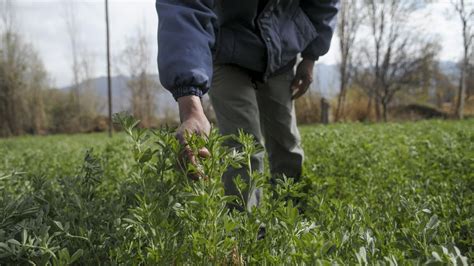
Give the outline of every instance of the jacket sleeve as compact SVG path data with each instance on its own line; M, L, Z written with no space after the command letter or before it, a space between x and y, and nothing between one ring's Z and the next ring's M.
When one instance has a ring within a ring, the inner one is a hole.
M159 19L158 34L158 66L162 85L172 93L175 99L182 96L191 95L201 96L208 91L212 77L212 54L211 50L215 43L214 24L216 20L216 16L213 11L214 0L156 0L156 7Z
M306 59L315 60L328 52L333 34L336 26L338 9L339 9L339 0L301 0L300 5L302 9L311 21L318 33L318 37L310 43L302 53L302 57Z

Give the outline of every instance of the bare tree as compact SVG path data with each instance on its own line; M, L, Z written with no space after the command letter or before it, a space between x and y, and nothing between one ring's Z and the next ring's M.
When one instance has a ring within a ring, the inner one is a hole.
M80 81L80 73L79 44L78 29L76 16L77 8L74 1L65 1L63 4L64 12L64 16L67 34L69 39L72 59L73 89L72 87L73 95L73 103L77 109L77 113L80 113L80 86L79 88Z
M47 116L44 103L44 92L48 87L48 75L40 58L32 48L30 48L29 59L29 65L26 76L27 82L27 89L28 91L26 96L27 100L28 111L23 115L28 118L27 124L29 133L36 134L44 134L47 129Z
M24 78L24 71L27 67L27 60L26 56L23 52L24 48L20 38L17 34L10 32L5 32L0 37L0 102L1 123L0 127L3 135L18 135L23 133L22 114L24 113L26 106L23 98L25 86L23 78Z
M354 45L359 28L362 21L362 12L361 1L357 0L343 0L339 15L338 31L340 55L341 57L339 64L340 82L340 91L338 97L335 115L335 120L337 123L344 111L344 105L347 87L349 84L353 71L354 64L353 63L353 57Z
M1 26L0 30L3 32L13 32L15 27L15 12L13 2L12 0L1 0L0 3L0 10L1 22L0 26Z
M89 131L93 129L94 125L93 123L98 114L102 112L104 108L104 103L98 94L93 78L94 78L95 68L94 62L95 62L93 54L88 53L84 52L80 55L79 68L79 75L81 83L79 84L80 96L79 94L81 104L80 108L80 112L78 115L80 123L82 130Z
M415 0L364 0L368 25L370 30L370 43L364 43L361 49L367 63L367 70L372 74L368 84L364 84L368 89L369 100L368 107L369 111L374 104L376 118L378 121L382 120L387 121L388 117L388 107L393 98L396 93L407 86L412 80L413 75L410 74L416 69L419 69L419 65L423 63L426 57L433 57L435 46L425 39L421 33L408 24L409 17L417 8L420 3Z
M150 42L142 29L138 27L136 36L129 38L127 46L122 53L121 60L126 69L127 75L131 78L127 85L130 91L130 106L132 114L136 117L141 120L141 125L148 128L154 124L156 107L155 101L156 97L156 93L159 86L157 82L150 77L152 61L150 61L151 56L153 53L151 50Z
M74 131L91 131L92 123L97 114L100 105L96 89L93 85L92 80L94 77L94 63L95 59L83 44L81 38L81 30L77 21L77 13L79 10L75 1L66 1L63 5L64 17L67 35L68 35L72 61L71 69L73 76L73 84L71 88L72 94L71 100L73 109L69 117L65 122L70 124L69 128Z
M19 35L15 32L14 7L13 2L9 0L2 0L0 3L1 28L0 37L0 134L4 136L13 135L18 135L24 132L22 115L25 110L26 106L24 99L24 70L28 67L27 60L27 55L23 52L27 50Z
M459 17L462 27L463 47L463 57L461 63L461 72L458 91L456 107L456 114L457 118L461 119L463 118L463 114L467 83L469 67L469 56L471 52L474 36L473 21L474 23L474 3L463 0L452 0L451 2L456 12Z
M467 76L466 84L466 99L470 99L470 97L474 96L474 51L472 51L473 49L471 49L471 54L470 59L469 68Z
M25 42L18 32L15 20L15 13L13 1L8 0L0 0L0 15L1 19L0 24L0 136L17 135L27 132L30 133L42 133L46 127L46 120L45 107L43 103L43 91L47 86L47 74L40 58L32 45Z

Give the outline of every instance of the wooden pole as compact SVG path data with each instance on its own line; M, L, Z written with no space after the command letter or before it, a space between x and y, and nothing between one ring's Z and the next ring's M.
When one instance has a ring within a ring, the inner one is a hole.
M329 113L330 105L328 101L323 97L321 99L321 123L324 124L329 124Z
M108 97L108 131L109 137L112 137L113 128L112 119L112 88L111 90L112 84L111 76L110 59L110 40L109 19L108 0L105 0L105 4L106 26L106 35L107 57L107 75Z

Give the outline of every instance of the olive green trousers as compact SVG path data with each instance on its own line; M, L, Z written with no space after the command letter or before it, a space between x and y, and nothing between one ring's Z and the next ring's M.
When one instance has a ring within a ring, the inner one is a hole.
M304 155L300 143L300 135L297 127L295 111L290 88L294 75L293 69L281 74L271 77L264 83L252 79L251 73L244 69L233 65L214 65L214 75L209 95L215 112L220 133L224 135L237 134L240 129L254 137L257 145L262 145L268 154L271 175L273 181L283 175L297 179L301 176ZM234 178L240 175L243 181L248 183L250 179L247 168L231 168L222 176L226 194L241 196L234 183ZM262 198L262 192L261 187L244 192L243 196L248 210L259 204ZM252 170L263 172L264 168L264 152L252 155L251 166ZM240 150L242 146L237 142L231 140L226 144L232 148Z

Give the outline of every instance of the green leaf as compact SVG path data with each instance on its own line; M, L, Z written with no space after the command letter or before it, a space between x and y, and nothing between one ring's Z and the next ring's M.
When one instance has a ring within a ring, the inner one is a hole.
M428 209L422 209L422 212L429 214L431 214L431 211Z
M22 244L25 245L27 241L28 237L26 229L24 228L22 232Z
M82 257L84 252L83 251L82 249L78 249L71 257L69 261L69 263L73 263L81 257Z
M425 228L426 229L432 229L436 228L439 224L438 216L437 215L433 215L430 219Z
M152 158L153 154L153 153L151 149L147 149L140 157L139 159L139 163L143 163L147 162Z
M64 231L64 228L61 222L57 221L53 221L53 222L60 230Z
M432 254L433 257L436 261L441 262L442 262L442 260L438 253L435 251L433 251Z
M16 245L21 246L21 243L15 239L11 239L7 240L7 243L10 243Z
M11 252L11 249L10 248L6 243L0 242L0 248L1 248L9 252Z

